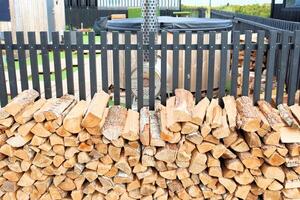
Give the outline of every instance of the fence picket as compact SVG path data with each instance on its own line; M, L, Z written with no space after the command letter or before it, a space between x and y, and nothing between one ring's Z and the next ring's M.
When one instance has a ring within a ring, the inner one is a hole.
M102 31L101 34L101 67L102 75L101 73L102 81L102 90L106 92L108 92L108 73L107 56L107 32Z
M116 105L120 105L120 73L119 58L120 60L119 53L119 33L117 32L113 32L113 73L114 91L114 104Z
M6 82L5 72L3 59L2 50L0 47L0 89L1 93L0 98L0 103L1 107L4 107L8 102L8 98Z
M256 55L255 66L255 73L254 88L253 101L256 103L260 98L261 86L262 68L264 52L264 42L265 32L263 31L258 31L258 37L257 41L258 47Z
M149 39L149 76L149 106L150 110L154 110L155 106L155 65L156 61L155 50L155 32L150 32Z
M289 49L289 44L288 46L289 38L289 33L286 31L283 32L282 43L282 47L280 57L280 65L278 69L277 87L276 100L276 105L283 103L284 90L285 84L286 74L288 61Z
M12 36L11 32L4 32L5 47L6 53L6 57L8 73L9 78L10 92L12 98L16 96L18 93L17 83L16 74L15 64L14 59L14 55L12 47Z
M162 43L161 52L161 87L160 91L161 95L161 103L164 105L166 105L167 91L167 33L166 31L162 31L161 36L161 45Z
M203 73L202 75L203 69L203 32L199 32L201 31L197 32L197 58L196 75L196 89L195 93L196 99L196 103L197 103L201 100L202 86L202 79Z
M78 71L78 78L79 96L80 100L85 100L86 98L85 78L85 69L84 60L83 43L83 33L81 32L76 32L77 50Z
M59 45L59 34L58 32L54 32L52 33L53 47L54 64L55 72L55 79L56 93L56 97L61 97L63 94L62 77L61 60L60 50Z
M33 89L34 89L40 93L40 84L38 68L37 50L36 47L36 39L35 32L28 32L29 51L30 58L31 72L32 81Z
M238 62L239 52L240 36L240 32L238 31L234 31L233 34L233 51L232 64L231 71L232 69L231 76L231 95L236 97L237 95L237 87L238 69Z
M132 107L131 96L131 32L127 31L125 33L125 78L125 83L126 101L126 106L127 108L131 108Z
M216 37L216 33L215 31L211 31L210 33L209 31L209 52L208 69L208 77L207 96L209 99L213 98L213 94L214 80L215 56L215 47Z
M251 52L252 52L251 48L252 40L252 32L250 31L246 31L245 34L245 47L244 54L243 71L242 89L242 95L244 96L248 96L249 92L249 82L250 64Z
M177 31L173 33L173 69L173 94L175 90L177 88L178 88L179 69L179 38L179 32Z
M89 56L90 74L90 85L91 99L97 91L97 78L96 61L95 43L95 33L93 32L89 32L88 36L89 40Z
M293 51L291 64L290 75L288 86L289 90L288 91L288 105L291 105L295 103L295 96L297 88L297 76L299 72L298 68L299 66L300 48L300 30L294 32L294 44L295 45Z
M66 73L67 83L67 88L68 94L74 94L74 83L73 66L72 54L71 41L71 33L69 32L64 32L64 39L65 43L64 45L65 51L66 65L66 69L67 75Z
M185 62L184 83L184 87L186 90L190 90L191 82L191 43L192 33L191 31L187 31L185 34Z
M224 95L225 97L225 93L226 77L227 63L228 51L228 44L227 46L228 40L228 32L224 31L222 31L221 36L221 55L220 70L220 74L219 91L219 96L220 100Z
M270 31L269 45L270 45L268 52L267 65L266 83L265 92L265 100L271 103L272 97L273 79L275 66L276 54L276 45L277 35L277 31Z
M49 57L49 53L47 45L48 45L48 37L47 32L40 32L41 44L42 61L43 75L44 86L45 98L47 98L47 99L52 97L51 79L50 70Z
M137 54L137 90L138 106L138 110L139 110L143 107L144 101L143 81L143 44L143 37L142 32L139 31L137 34L137 47L138 45Z
M24 44L24 33L22 32L17 32L16 34L17 42L18 56L19 68L21 83L21 89L24 90L28 89L28 77L26 61L25 51Z

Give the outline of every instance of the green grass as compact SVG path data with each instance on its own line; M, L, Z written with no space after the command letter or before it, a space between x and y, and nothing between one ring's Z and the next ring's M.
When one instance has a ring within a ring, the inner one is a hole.
M141 18L142 16L142 9L140 8L128 8L128 18ZM156 13L158 17L159 15L160 17L160 11L158 8Z

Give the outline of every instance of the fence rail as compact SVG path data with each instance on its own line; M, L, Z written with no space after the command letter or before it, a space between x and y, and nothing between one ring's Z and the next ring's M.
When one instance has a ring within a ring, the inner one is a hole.
M209 97L222 97L227 94L237 96L239 51L244 51L244 64L242 86L242 95L249 95L249 64L252 51L256 51L256 62L253 101L256 101L261 98L271 102L273 87L276 87L276 104L284 102L284 94L288 91L288 104L293 104L295 100L295 95L298 88L299 80L300 31L295 31L291 40L289 32L284 32L282 41L278 42L277 37L278 32L271 30L267 43L265 39L265 31L258 31L258 42L251 42L252 32L246 30L245 42L240 42L240 31L234 31L232 42L228 40L228 31L217 32L213 31L207 33L201 32L194 33L190 32L181 33L177 32L171 33L161 32L161 42L155 43L154 33L151 34L150 44L143 44L142 32L135 34L126 31L123 36L118 32L109 33L101 32L101 42L96 41L94 32L88 33L88 42L84 43L82 32L76 32L76 44L71 43L71 32L64 32L64 43L59 43L59 32L52 33L53 43L47 43L47 32L41 32L41 43L37 45L34 32L28 33L29 43L24 45L24 32L17 32L17 43L13 45L11 32L4 32L4 43L0 45L0 98L1 106L5 106L9 102L9 97L13 98L22 90L29 88L34 88L47 98L54 96L61 97L64 93L77 94L80 99L90 98L95 92L100 90L109 91L111 83L113 87L113 99L115 104L121 104L120 98L124 88L126 107L132 107L132 66L136 61L137 67L137 87L138 109L145 105L144 96L144 81L146 69L149 77L149 105L154 108L156 100L160 99L162 104L166 104L167 91L171 81L173 90L179 86L179 76L183 73L184 81L183 88L191 90L191 73L192 63L195 63L196 71L195 82L196 88L194 92L197 102L203 97L203 93ZM156 79L155 75L156 63L153 58L160 52L160 97L155 96ZM267 52L266 81L265 85L261 85L262 69L262 57ZM145 68L142 56L144 50L149 50L152 59L149 68ZM184 71L179 70L179 56L182 51L184 56ZM125 86L121 89L120 82L121 77L125 76ZM207 78L207 88L203 89L202 84L203 77ZM215 68L217 62L221 62L217 77ZM215 91L214 80L218 77L217 95ZM113 82L109 83L110 71L113 71ZM204 62L204 52L208 53L208 62ZM229 66L230 78L226 77L227 66ZM124 73L121 73L121 62L125 65ZM180 43L179 37L185 37L184 43ZM229 81L230 89L226 90L225 85ZM132 59L133 52L137 54L137 59ZM277 74L275 85L273 84L274 74ZM231 63L227 55L232 52ZM171 77L168 76L169 70L173 71ZM173 58L169 64L170 52ZM191 53L196 53L196 57L191 56ZM279 57L280 62L276 62L276 57ZM123 52L125 56L119 56ZM208 74L204 74L205 68ZM221 53L218 58L217 52ZM196 37L196 41L191 39ZM29 59L25 56L29 54ZM77 63L75 68L73 63ZM61 66L65 64L65 69ZM168 69L168 65L173 66ZM205 40L206 36L210 39ZM215 39L220 36L219 40Z
M231 12L215 10L211 10L211 16L214 18L219 18L232 19L241 24L238 30L268 30L273 30L284 31L282 30L291 31L300 30L300 22L295 22L283 20L269 18L247 15Z

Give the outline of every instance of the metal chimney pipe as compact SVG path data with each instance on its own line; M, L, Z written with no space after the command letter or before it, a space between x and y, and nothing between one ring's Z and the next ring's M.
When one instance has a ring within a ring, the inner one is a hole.
M143 21L142 26L143 38L144 44L149 44L149 33L152 32L158 32L158 26L157 9L159 5L159 0L143 0L142 11ZM149 62L149 51L145 50L147 51L144 51L144 60L145 62Z

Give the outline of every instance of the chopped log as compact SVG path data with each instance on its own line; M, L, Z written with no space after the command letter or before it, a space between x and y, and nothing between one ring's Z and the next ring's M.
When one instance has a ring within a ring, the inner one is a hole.
M184 122L183 124L182 122L182 127L181 134L188 134L198 131L199 127L196 125L190 122Z
M279 167L272 166L265 164L263 164L261 168L262 173L263 173L266 178L275 179L281 182L282 183L284 182L285 178L285 174L281 168Z
M280 166L285 163L285 158L278 153L276 152L274 152L270 157L266 159L267 163L273 166Z
M226 96L222 98L224 103L224 107L226 111L227 116L229 125L230 128L233 129L236 127L236 119L237 115L236 102L233 96Z
M239 159L231 159L229 160L225 160L225 165L227 169L230 169L236 171L242 172L244 171L244 167L242 163Z
M290 109L293 115L296 119L299 125L300 121L300 106L296 104L291 106L290 105Z
M202 143L203 139L203 138L200 133L201 132L197 131L195 132L194 132L190 134L186 135L186 139L191 142L197 145L200 145Z
M83 100L82 100L78 102L64 119L63 121L63 125L64 129L71 133L78 133L82 130L81 123L83 116L84 113L87 107L87 102Z
M194 101L192 93L186 90L182 89L176 89L175 92L175 98L176 96L175 102L173 114L176 122L186 122L191 121L192 117L192 112L194 105Z
M237 118L237 122L238 128L240 128L248 132L254 132L258 130L259 130L260 126L261 119L260 118L256 108L253 106L253 102L252 101L249 97L244 96L242 97L237 98L236 103L238 113Z
M171 144L167 144L165 147L158 149L156 155L155 153L155 158L162 161L171 163L175 161L176 160L177 152L178 151L176 145Z
M0 108L0 120L8 118L10 115L8 112L6 112L4 108Z
M143 107L140 111L140 139L141 143L145 146L149 146L150 144L150 117L149 108L147 107Z
M246 169L242 172L238 172L234 177L234 179L238 184L243 185L247 185L251 184L254 180L254 178L251 173L250 173L248 169Z
M218 105L218 100L216 99L212 99L206 111L206 113L204 125L207 124L205 125L210 127L213 121L214 117L214 108L220 105ZM210 130L209 131L210 133Z
M300 158L299 156L293 157L288 156L288 157L285 158L285 163L286 167L296 167L300 166Z
M15 121L19 123L20 124L24 124L32 119L35 112L37 112L46 102L47 101L43 98L40 99L32 104L28 106L20 112L14 117Z
M108 115L105 122L103 126L102 133L105 137L107 139L111 141L116 140L118 139L122 132L124 128L126 120L127 114L127 109L120 106L114 106L109 109Z
M192 114L192 118L191 122L199 126L201 126L205 118L206 111L210 103L209 99L206 97L202 99L193 109Z
M189 168L189 172L193 174L198 174L202 172L202 171L206 169L207 165L206 166L207 157L206 155L201 153L196 150L194 151L193 151L191 159Z
M159 120L156 113L154 111L150 111L150 142L150 146L162 147L165 146L165 143L160 136L161 135L160 128L159 124L160 124Z
M254 132L250 133L246 132L244 133L245 139L247 143L250 148L261 147L262 144L261 143L260 137Z
M218 128L222 126L223 124L223 117L222 119L223 112L222 108L218 105L216 105L213 109L213 116L211 124L211 128Z
M156 110L159 123L160 131L160 137L163 141L167 141L171 143L172 143L173 140L176 139L173 133L174 132L169 131L169 129L167 127L167 111L165 106L159 105L157 109ZM175 143L177 143L176 141Z
M75 101L75 97L72 95L65 95L53 101L48 108L43 111L44 115L47 121L58 119L67 108Z
M7 128L8 128L12 126L14 122L14 121L13 117L9 117L5 119L1 119L0 122L0 129L2 125L4 127Z
M47 138L45 137L49 137L52 133L47 130L43 125L42 123L39 123L35 124L31 130L32 133L37 136Z
M86 128L89 128L97 126L101 121L102 119L103 114L108 102L110 97L109 94L108 94L103 91L102 91L98 93L95 93L87 109L81 125Z
M23 146L31 140L33 136L32 134L28 134L25 136L18 135L8 138L10 139L7 139L6 143L13 147L18 148Z
M299 143L300 141L300 130L296 128L286 127L282 127L279 132L280 132L280 141L283 143Z
M135 141L139 139L139 113L130 109L129 108L125 124L124 130L122 132L122 137L130 141Z
M233 180L221 177L218 178L220 179L218 179L221 184L229 191L229 193L233 194L236 189L237 185L236 184Z
M259 158L253 156L251 153L247 152L242 152L237 154L239 158L246 168L251 169L255 169L259 167L263 164L263 160Z
M249 147L243 138L238 138L234 143L229 146L235 151L238 152L245 152L249 151Z
M289 107L285 104L281 104L277 106L279 113L279 114L284 122L286 122L284 123L290 127L296 128L300 126L299 125L295 119L294 118L291 112Z
M179 132L181 130L181 126L180 123L177 122L176 119L174 111L175 107L176 97L172 97L168 99L167 98L166 107L166 125L169 130L173 132Z
M267 119L269 123L273 130L277 131L281 130L279 129L284 126L284 124L281 119L281 117L277 114L269 103L265 101L261 100L257 102L259 108Z
M28 105L34 102L34 101L39 95L40 94L36 91L32 89L28 89L30 90L25 90L19 94L9 103L4 107L5 112L9 113L10 115L15 116Z
M36 122L42 122L46 119L44 113L44 111L48 110L52 105L55 101L56 99L54 98L52 99L48 99L45 103L38 111L33 114L33 117Z
M251 189L251 186L249 185L246 185L242 186L237 186L237 188L235 192L235 196L241 199L246 199Z
M225 110L223 110L223 113L221 118L222 124L221 126L217 128L212 131L213 136L214 136L219 139L225 138L229 136L230 134L230 130L227 123L226 114Z

